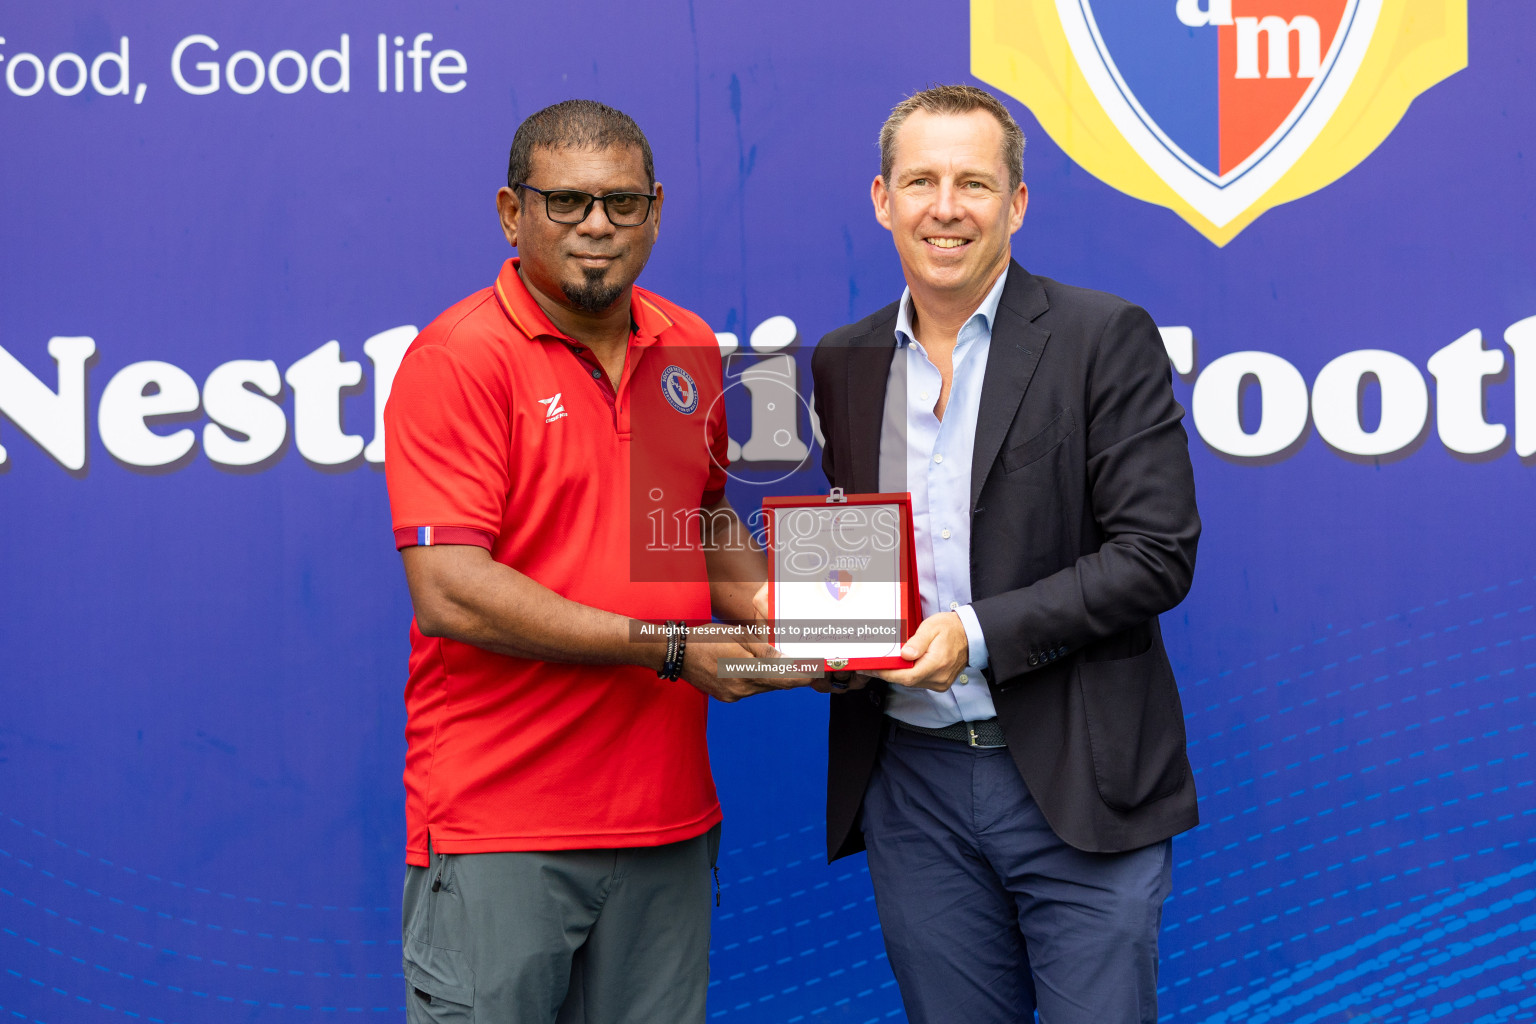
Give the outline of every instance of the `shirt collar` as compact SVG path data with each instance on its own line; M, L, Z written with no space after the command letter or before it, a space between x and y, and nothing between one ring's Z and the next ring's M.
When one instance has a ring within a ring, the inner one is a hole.
M966 321L967 325L977 317L982 318L984 330L990 335L1008 273L1006 266L991 289L971 316ZM915 339L912 323L910 286L903 291L899 304L895 330L898 347L904 346Z
M500 306L515 328L530 340L557 340L573 345L578 344L560 332L552 323L522 281L518 271L519 257L512 257L505 262L497 278L494 288ZM635 286L632 291L630 316L633 334L643 339L655 339L665 330L673 326L674 322L649 293Z

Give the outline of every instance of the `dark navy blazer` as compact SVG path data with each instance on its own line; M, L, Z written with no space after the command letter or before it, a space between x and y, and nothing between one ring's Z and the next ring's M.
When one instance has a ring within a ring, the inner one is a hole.
M1013 263L998 310L978 413L970 494L972 603L990 652L986 675L1013 759L1051 826L1064 841L1084 851L1119 852L1156 842L1198 824L1195 788L1186 752L1182 709L1156 617L1179 603L1190 588L1200 527L1182 410L1172 393L1170 364L1156 327L1146 311L1113 296L1036 277ZM813 354L814 400L825 442L822 466L831 485L853 493L878 491L879 437L897 313L896 303L824 337ZM885 683L874 683L830 700L827 837L830 860L863 849L858 813L881 742Z

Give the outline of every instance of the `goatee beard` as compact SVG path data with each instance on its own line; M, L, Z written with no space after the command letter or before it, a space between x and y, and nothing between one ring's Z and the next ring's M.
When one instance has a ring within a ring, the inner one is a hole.
M606 269L584 269L585 281L580 285L574 286L562 283L561 287L564 294L574 307L588 313L600 313L609 309L625 290L622 285L605 284L603 280L606 274Z

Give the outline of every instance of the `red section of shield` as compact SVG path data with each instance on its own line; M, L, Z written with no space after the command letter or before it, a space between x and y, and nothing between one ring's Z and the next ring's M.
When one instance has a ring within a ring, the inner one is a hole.
M1339 28L1348 0L1232 0L1233 24L1219 27L1219 67L1220 173L1225 174L1238 166L1268 141L1299 103L1314 79L1300 76L1312 56L1312 36L1306 18L1316 25L1316 61L1323 64ZM1285 22L1285 59L1282 66L1271 60L1271 39L1281 33L1276 22L1269 18ZM1260 76L1239 78L1238 71L1256 72ZM1253 19L1248 30L1240 23L1245 19ZM1240 42L1245 52L1239 53Z

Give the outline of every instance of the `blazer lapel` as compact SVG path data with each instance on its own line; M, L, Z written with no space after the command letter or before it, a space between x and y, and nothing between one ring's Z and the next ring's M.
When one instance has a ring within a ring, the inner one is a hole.
M971 476L970 509L974 513L980 492L1037 367L1050 333L1032 322L1049 308L1049 301L1040 282L1014 261L1010 267L994 323L977 419Z
M848 349L846 366L848 403L847 428L850 470L848 486L849 493L871 493L879 490L880 437L889 372L895 349L894 316L888 321L882 321L873 332L855 339Z

